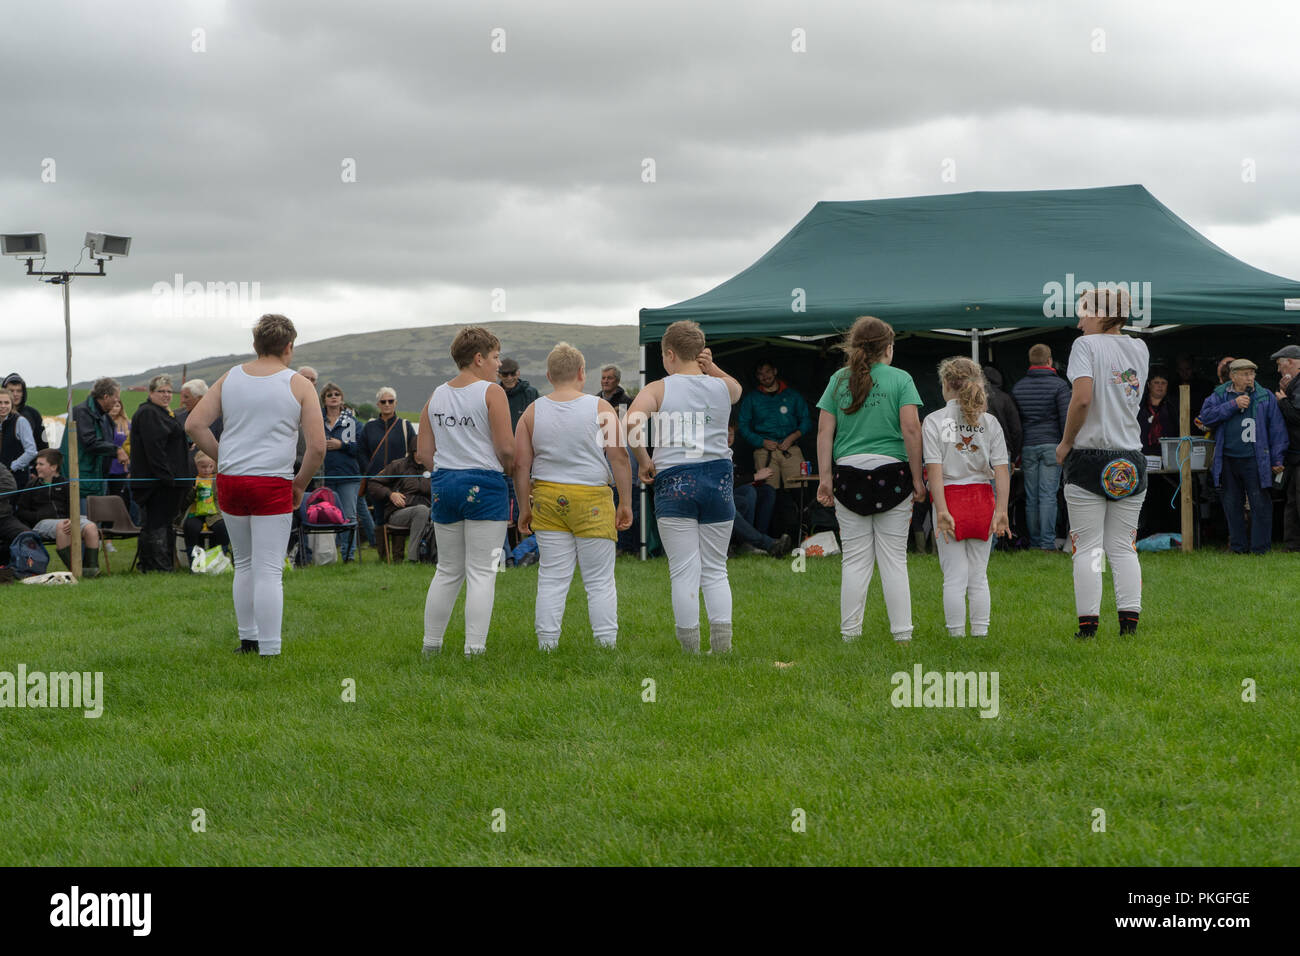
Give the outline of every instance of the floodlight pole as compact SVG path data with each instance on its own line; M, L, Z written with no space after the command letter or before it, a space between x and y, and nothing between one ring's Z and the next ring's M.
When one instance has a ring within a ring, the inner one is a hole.
M70 322L70 278L81 276L105 276L104 259L98 259L98 272L52 271L38 271L33 269L34 259L28 258L26 262L28 276L50 276L45 281L62 286L65 323L66 376L67 384L65 434L68 438L69 517L72 539L70 548L71 572L78 581L82 575L82 533L80 523L80 512L78 443L75 427L72 382L72 356Z

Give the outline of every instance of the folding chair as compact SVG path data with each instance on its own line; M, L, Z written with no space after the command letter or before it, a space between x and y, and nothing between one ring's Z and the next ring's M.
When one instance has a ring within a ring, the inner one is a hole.
M356 519L340 524L318 524L309 522L304 519L300 523L299 529L297 561L300 567L310 563L306 553L306 538L310 535L338 534L344 532L350 532L348 547L354 551L358 565L361 561L361 549L356 547L358 524ZM342 553L338 559L342 563Z
M386 563L393 564L393 539L401 539L409 545L410 529L409 525L405 527L390 526L386 524L380 524L377 529L377 541L383 541L383 557Z
M131 538L137 538L137 551L127 571L134 570L138 557L138 539L142 529L134 523L123 499L115 495L108 496L89 496L86 500L86 518L99 527L101 540L117 540ZM108 548L101 548L106 574L111 574Z

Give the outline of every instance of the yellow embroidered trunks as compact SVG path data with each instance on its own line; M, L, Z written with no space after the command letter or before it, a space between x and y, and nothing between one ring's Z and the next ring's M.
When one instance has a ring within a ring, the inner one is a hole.
M554 531L570 533L576 537L617 540L613 491L609 486L594 486L534 481L532 498L533 515L531 524L533 531Z

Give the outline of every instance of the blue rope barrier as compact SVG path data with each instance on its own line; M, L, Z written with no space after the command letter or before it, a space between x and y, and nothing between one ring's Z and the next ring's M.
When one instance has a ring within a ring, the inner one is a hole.
M312 481L334 479L334 483L341 481L358 481L364 479L373 479L383 477L427 477L427 474L415 476L407 475L401 476L373 474L375 475L328 476L316 475ZM20 494L38 487L60 487L72 485L70 480L45 484L30 484L26 487L12 492L6 492L0 493L0 497ZM146 478L112 477L90 478L85 480L98 482L105 481L133 483L155 482L160 479ZM198 481L198 477L180 477L172 480L177 483Z

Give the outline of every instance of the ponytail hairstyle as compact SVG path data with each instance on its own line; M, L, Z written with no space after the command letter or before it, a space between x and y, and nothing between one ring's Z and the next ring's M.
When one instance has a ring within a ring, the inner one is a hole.
M838 346L846 355L845 366L849 369L848 384L851 402L844 410L846 414L854 414L862 407L873 386L870 370L872 364L882 361L895 338L894 330L889 324L873 316L862 316L857 318L842 343Z
M961 357L952 357L942 361L938 367L938 373L942 383L947 389L955 394L965 420L972 428L978 427L981 414L987 410L987 396L984 376L980 367L971 358Z
M1104 333L1128 323L1130 316L1130 297L1128 292L1114 283L1103 283L1099 288L1086 290L1080 293L1075 313L1081 317L1097 317L1102 319L1100 330Z

